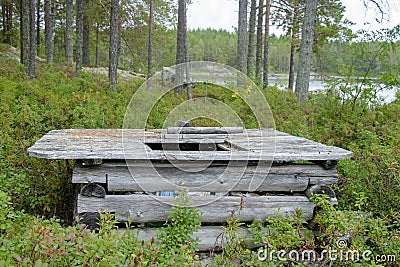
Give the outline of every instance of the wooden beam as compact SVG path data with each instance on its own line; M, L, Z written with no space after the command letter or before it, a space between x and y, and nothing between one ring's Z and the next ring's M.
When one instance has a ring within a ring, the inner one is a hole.
M278 211L285 215L294 214L297 209L302 209L305 220L310 220L313 216L313 211L315 204L311 202L304 196L248 196L244 197L230 196L221 197L215 196L192 196L191 201L202 213L204 223L222 223L234 213L243 222L251 222L255 220L262 220L275 215ZM78 214L89 212L107 211L115 213L117 221L126 222L130 217L135 223L158 222L166 221L170 208L176 201L174 197L169 197L140 194L134 194L132 195L106 195L105 198L97 198L85 197L79 194L77 202L77 210Z
M216 251L220 251L229 243L229 238L224 234L224 230L222 226L201 226L199 230L191 235L194 238L199 240L197 251L206 252ZM150 240L157 237L157 228L141 228L137 229L133 229L138 231L138 238L144 240ZM238 238L243 238L244 237L247 241L247 248L254 248L258 247L252 242L251 238L251 234L246 227L240 227ZM125 229L121 229L121 231L126 231Z
M163 160L167 159L174 160L270 160L291 161L300 160L319 161L338 160L351 157L352 152L336 147L328 146L303 138L293 136L273 130L246 130L241 134L229 134L223 138L216 136L212 138L206 134L187 134L179 135L175 138L162 138L165 131L159 130L147 131L134 129L130 130L114 129L72 129L53 131L49 132L28 149L29 156L50 159L127 159L138 160L142 159ZM204 139L216 143L228 142L247 151L217 151L216 153L207 151L201 153L194 151L168 151L152 150L146 146L144 142L173 142L190 142L199 143ZM185 141L185 136L193 136ZM185 127L181 129L191 129L191 127Z
M243 133L243 127L170 127L168 128L167 129L167 134L228 134L239 133Z
M123 162L105 162L102 166L86 167L76 164L74 170L71 182L80 184L93 183L107 184L108 191L122 192L125 191L145 191L149 192L166 191L177 191L182 186L188 187L191 192L204 192L249 191L249 187L252 182L259 182L260 186L255 190L266 192L302 192L306 190L309 185L320 184L332 184L337 183L338 175L336 169L326 170L319 166L315 165L302 165L298 164L276 165L269 166L268 163L261 163L257 166L245 166L238 163L237 165L231 164L215 163L209 166L209 162L178 162L174 165L168 163L137 161L129 161L128 165Z

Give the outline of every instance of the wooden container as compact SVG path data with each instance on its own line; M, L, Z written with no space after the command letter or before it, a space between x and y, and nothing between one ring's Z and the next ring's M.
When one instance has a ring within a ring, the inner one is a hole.
M351 157L352 153L343 149L325 145L303 138L297 137L271 129L245 129L238 127L215 128L211 127L175 127L161 130L115 129L80 129L58 130L49 132L28 149L29 155L40 158L53 159L75 159L76 163L73 171L72 182L83 187L77 197L76 216L81 216L84 222L94 227L99 211L104 210L114 213L118 221L125 222L129 219L138 224L165 222L171 206L175 204L173 193L185 186L191 195L192 204L203 212L203 226L195 236L200 238L199 250L208 250L215 246L217 237L223 232L220 226L234 213L242 222L249 223L255 220L263 220L279 212L285 215L291 214L301 209L306 220L312 220L315 205L307 198L313 193L330 192L331 201L336 201L333 191L325 190L332 184L338 183L338 174L335 167L338 160ZM147 238L155 234L155 230L143 228L140 232L140 237Z

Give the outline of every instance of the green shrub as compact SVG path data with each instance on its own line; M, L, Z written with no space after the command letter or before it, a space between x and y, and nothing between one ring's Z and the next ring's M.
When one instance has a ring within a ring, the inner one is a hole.
M129 221L126 225L127 230L119 232L114 215L106 212L100 214L99 228L98 232L88 230L85 225L80 224L67 227L61 226L59 221L54 219L46 220L15 212L9 202L10 198L4 193L0 191L0 266L160 266L193 266L193 258L197 241L189 236L200 227L200 214L198 210L189 206L186 194L179 195L177 199L177 206L172 208L165 227L160 230L157 243L154 239L146 241L139 239L137 230L131 227Z
M185 191L181 191L176 197L176 201L175 205L171 207L166 224L164 226L158 233L157 238L160 243L160 248L159 255L163 264L172 266L176 265L180 266L193 264L194 254L197 247L198 240L190 236L199 229L201 225L201 214L199 210L191 206L190 205L190 199Z

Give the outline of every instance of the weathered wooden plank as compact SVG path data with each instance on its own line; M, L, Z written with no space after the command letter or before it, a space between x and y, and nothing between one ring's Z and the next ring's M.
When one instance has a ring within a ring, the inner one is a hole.
M178 191L181 186L186 186L191 192L217 192L240 191L250 191L250 183L256 179L258 181L262 180L261 185L255 190L259 191L278 192L301 192L307 189L308 183L308 178L304 177L296 177L289 175L271 175L267 177L261 174L255 174L250 170L240 175L240 172L236 172L239 168L232 169L224 172L224 169L219 168L209 168L199 173L186 173L177 169L167 168L162 168L157 171L161 177L158 178L155 174L147 169L135 170L134 177L128 178L126 176L118 177L113 173L108 176L108 191L145 191L149 192L164 191Z
M198 231L192 234L191 237L199 240L197 251L218 251L225 247L229 242L229 238L224 234L224 230L222 226L201 226ZM138 238L144 240L150 240L157 237L157 228L140 228L136 229L133 229L138 231ZM247 240L248 248L254 248L258 247L251 241L251 233L249 232L247 227L240 227L238 237L243 237ZM126 229L121 229L121 231L126 231Z
M338 178L336 177L330 176L332 177L320 177L314 176L316 177L310 177L309 184L310 185L330 185L337 184L338 182Z
M167 133L170 134L225 134L238 133L242 133L244 132L243 127L170 127L168 128L167 129Z
M212 196L192 196L191 200L199 209L203 214L202 222L209 223L219 223L223 222L232 215L233 211L242 222L251 222L255 220L263 220L275 214L279 211L284 215L293 214L297 209L301 209L306 220L312 219L313 211L315 205L303 196L259 196L255 197L249 196L245 197L229 196L222 197ZM85 197L79 194L77 202L77 210L78 214L89 212L107 211L115 213L116 219L121 222L126 221L130 218L136 223L157 222L166 221L171 205L175 205L176 201L173 197L165 197L141 194L134 194L132 195L108 195L104 198L97 198Z
M227 245L229 241L229 237L224 234L224 230L222 226L202 226L190 236L199 240L197 251L199 252L220 251ZM153 238L156 240L158 228L136 228L132 230L137 232L137 237L142 240L150 240ZM254 248L261 247L261 245L255 245L252 239L252 233L244 226L240 226L238 233L238 238L244 238L247 242L247 248L253 249ZM261 230L266 233L274 231L265 227ZM122 233L128 230L122 228L120 230ZM300 231L305 235L305 231Z
M275 135L271 135L271 133L266 133L259 131L247 131L243 133L229 133L207 134L196 134L194 138L198 139L243 139L245 135L246 138L251 137L259 137L263 136L264 138L271 137L271 138L275 137ZM193 134L171 133L163 133L161 138L168 139L194 139Z
M117 150L107 151L103 149L89 151L85 150L55 151L47 151L31 149L28 154L33 157L49 159L120 159L139 160L143 159L156 160L216 160L224 161L235 160L268 160L283 161L312 160L328 160L333 158L340 159L347 158L350 154L345 155L340 153L324 152L315 151L301 154L295 152L291 153L275 152L277 153L244 153L236 152L221 154L226 151L219 151L214 154L210 153L207 154L203 153L182 151L178 152L154 152L154 151L147 153L144 149L142 153L138 153L138 151L127 151Z
M249 191L249 186L252 181L264 180L257 189L257 191L273 192L300 192L305 191L310 184L327 184L324 182L337 183L338 174L336 170L325 170L321 167L316 165L299 165L295 164L281 165L273 165L271 168L267 163L256 166L236 166L231 164L228 168L226 164L214 164L202 169L202 163L194 164L179 162L175 165L164 163L147 163L140 161L127 163L121 162L113 162L105 163L101 166L83 167L79 164L75 166L72 179L72 183L98 183L107 184L109 191L145 191L149 192L164 191L177 191L180 186L188 187L192 192L216 192L239 191Z
M214 159L219 160L247 160L272 159L285 161L298 160L336 160L351 157L353 153L340 148L327 146L302 138L292 136L273 130L246 130L241 134L232 134L227 138L209 137L205 134L185 141L184 135L179 135L178 139L170 138L161 138L164 132L160 130L149 131L137 130L98 129L78 130L53 130L44 136L28 149L29 155L40 158L55 159L133 159L137 160L145 158L157 160L169 159L184 160ZM239 150L229 152L221 150L216 153L195 153L195 151L155 151L148 148L143 142L178 142L201 142L202 139L207 139L211 142L218 143L226 141L236 146L249 150L248 154ZM195 136L197 134L187 134Z

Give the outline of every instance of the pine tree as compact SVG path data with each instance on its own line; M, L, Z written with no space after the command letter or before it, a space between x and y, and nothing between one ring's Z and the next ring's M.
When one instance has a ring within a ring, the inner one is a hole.
M246 54L247 48L246 50L247 38L247 9L248 1L246 0L239 0L239 7L238 28L238 52L238 67L241 72L246 73L247 71L247 59Z
M46 57L47 63L53 63L54 45L53 47L54 41L53 23L52 6L52 1L50 0L45 0L45 37L46 53Z
M73 39L72 35L73 31L73 0L66 0L65 8L66 18L65 42L65 46L66 60L70 63L74 62L73 61Z
M299 64L296 82L295 92L297 97L300 102L302 102L308 99L308 94L310 74L311 70L312 50L313 45L314 41L314 36L316 25L318 0L306 0L305 8L305 12L302 29L302 35L300 47Z
M119 52L119 32L118 34L119 26L119 0L111 0L111 6L110 29L110 36L109 59L109 76L110 86L112 90L116 90L117 78L117 72Z

